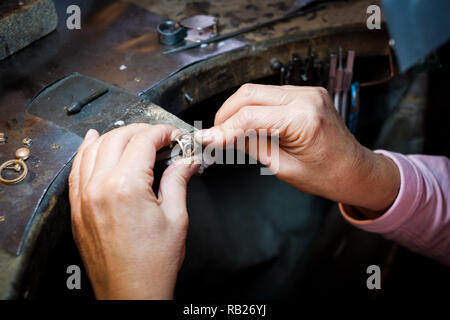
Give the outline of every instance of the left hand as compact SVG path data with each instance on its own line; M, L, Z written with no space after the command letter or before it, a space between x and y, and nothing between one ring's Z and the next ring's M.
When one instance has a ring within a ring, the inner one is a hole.
M100 137L94 129L89 131L75 158L69 180L69 189L73 236L79 249L97 298L104 299L173 299L173 292L178 272L184 258L186 233L188 224L188 218L186 206L186 188L188 180L198 168L198 164L187 164L182 161L176 161L167 168L162 177L158 197L153 193L152 186L154 178L153 171L156 151L169 143L176 132L176 128L165 125L135 124L113 130Z

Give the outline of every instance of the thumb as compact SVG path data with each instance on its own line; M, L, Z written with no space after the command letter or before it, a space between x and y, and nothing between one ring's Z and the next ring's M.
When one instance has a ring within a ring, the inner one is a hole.
M189 159L180 159L173 162L164 172L160 183L158 199L160 202L160 206L168 218L173 222L182 221L187 216L186 199L186 194L187 184L191 177L199 169L200 164L191 158Z

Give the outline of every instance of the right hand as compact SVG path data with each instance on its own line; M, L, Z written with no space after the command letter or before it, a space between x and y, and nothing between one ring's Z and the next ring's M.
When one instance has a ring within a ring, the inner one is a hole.
M278 168L273 167L274 159L262 153L250 154L263 164L274 170L277 177L304 192L315 194L336 201L377 212L381 212L391 205L395 199L399 188L400 179L398 168L390 159L372 152L360 144L348 130L335 109L328 93L324 88L316 87L277 86L245 84L225 102L216 115L214 127L201 131L197 136L205 145L222 146L248 130L267 129L269 134L278 131L279 139L279 160Z

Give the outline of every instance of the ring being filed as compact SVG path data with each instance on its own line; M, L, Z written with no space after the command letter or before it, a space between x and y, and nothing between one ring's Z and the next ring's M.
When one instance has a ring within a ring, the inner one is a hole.
M193 136L189 134L183 133L185 134L181 134L174 138L174 141L176 141L180 147L182 152L182 157L185 158L192 157L195 153L196 148Z
M15 184L20 182L25 179L28 173L28 168L24 161L21 159L13 159L11 160L5 161L4 163L0 165L0 182L7 184ZM4 169L11 169L7 167L11 166L9 165L19 165L23 170L21 174L16 178L12 179L7 179L3 178L2 174Z

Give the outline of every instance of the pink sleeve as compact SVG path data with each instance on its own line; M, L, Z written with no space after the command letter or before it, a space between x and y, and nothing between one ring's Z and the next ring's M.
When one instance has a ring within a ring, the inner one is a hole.
M351 207L339 204L340 209L345 219L357 227L366 231L379 233L386 237L395 241L411 250L436 259L446 265L450 266L450 160L445 157L414 155L407 156L378 149L376 152L392 159L397 165L400 171L401 179L400 191L393 205L379 218L372 220L359 220L352 218L349 214Z

